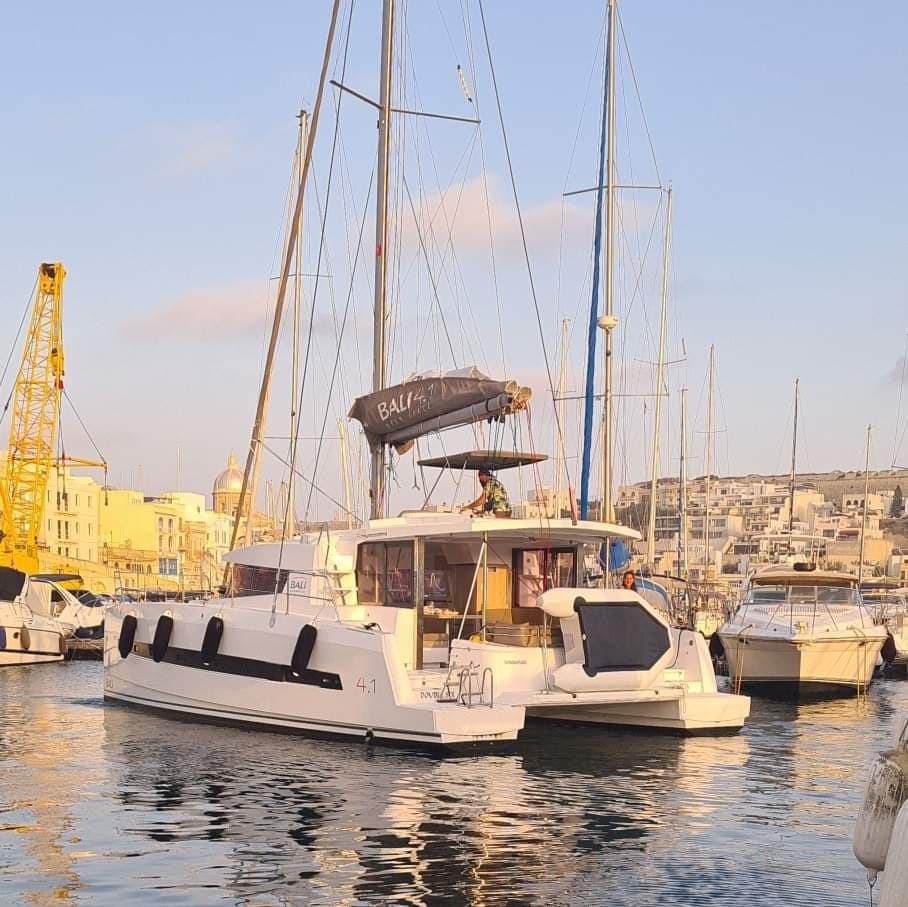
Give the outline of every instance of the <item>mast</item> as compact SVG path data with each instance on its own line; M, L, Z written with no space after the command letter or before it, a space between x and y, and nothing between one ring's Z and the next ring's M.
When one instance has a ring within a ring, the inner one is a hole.
M602 241L603 199L606 186L606 161L611 155L611 120L613 72L613 3L609 0L608 17L608 36L603 91L603 99L600 131L599 162L594 229L593 264L590 315L588 325L588 338L585 391L582 460L581 464L580 519L587 519L589 506L589 489L594 409L597 332L599 328L600 276ZM600 506L600 518L604 519L604 507ZM611 171L609 166L609 181Z
M378 155L376 212L373 349L373 392L382 390L386 385L386 335L387 246L388 232L387 220L389 179L394 13L394 0L383 0L378 133ZM385 446L380 441L371 450L371 518L380 518L384 512Z
M869 481L869 463L870 457L872 425L868 425L867 430L865 462L865 479L861 534L858 573L858 581L861 582L863 578L863 572L865 548L865 540L868 509Z
M294 515L295 493L295 453L298 435L299 417L300 325L301 302L302 258L302 242L299 238L296 245L292 331L290 426L291 462L287 483L286 505L284 515L283 538L292 537L296 530ZM297 180L302 181L304 151L306 144L306 132L308 124L308 112L301 109L297 116L299 124L296 158L297 164ZM303 209L299 210L298 237L302 237L303 225Z
M704 527L703 531L704 541L704 557L705 579L709 579L710 559L710 506L714 427L713 422L714 378L714 345L710 345L709 354L708 402L707 423L705 499Z
M342 476L343 494L343 502L346 513L347 528L353 528L353 518L349 471L346 426L343 419L338 419L337 423L339 435L340 453L340 463Z
M555 443L554 510L553 516L558 519L561 515L562 476L565 468L564 449L563 437L559 428L565 424L565 388L569 323L568 319L563 319L561 326L561 340L558 385L557 419Z
M665 344L667 306L667 292L671 235L672 189L670 184L667 190L667 200L663 252L658 359L655 386L655 405L652 446L650 497L647 557L648 564L652 567L655 561L655 543L656 503L659 461L659 446L662 394L664 375Z
M680 443L679 492L679 543L678 572L680 577L687 580L688 544L687 521L687 412L687 387L681 387L681 421L680 425L681 439Z
M603 325L605 331L604 352L605 364L603 414L603 462L601 520L611 523L612 503L612 332L614 325L614 238L616 224L615 207L615 96L616 38L617 0L608 0L607 101L608 113L608 125L606 183L606 260L605 313Z
M794 401L794 414L792 448L791 466L789 490L789 510L788 533L788 554L792 555L792 541L794 514L796 469L797 437L799 406L799 377L795 379Z
M311 128L307 140L301 178L286 251L279 283L269 343L242 483L230 541L230 552L235 548L244 511L248 505L247 538L251 535L249 527L252 521L258 470L257 463L262 443L272 373L283 313L289 274L298 237L298 230L313 147L327 75L340 4L340 0L334 0L313 112ZM230 573L230 564L225 567L224 581L226 586Z

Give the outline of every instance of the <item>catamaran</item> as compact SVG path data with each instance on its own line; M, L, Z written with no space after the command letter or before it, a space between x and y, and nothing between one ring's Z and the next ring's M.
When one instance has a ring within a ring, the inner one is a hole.
M321 531L231 550L224 594L208 601L119 603L108 610L105 623L105 697L109 700L207 719L371 740L448 746L514 740L529 717L658 728L688 733L721 733L739 730L749 711L749 697L719 692L705 641L699 633L677 628L633 591L584 587L578 578L585 551L616 539L635 541L639 534L617 525L583 519L504 519L485 513L409 511L387 516L387 451L406 452L421 438L451 428L518 418L526 411L531 392L516 381L496 381L476 369L420 374L394 385L386 382L387 192L394 2L384 0L380 81L373 364L373 391L356 399L349 415L360 422L371 449L371 519L357 528ZM271 338L237 512L236 533L255 486L256 462L264 444L264 419L274 355L337 16L336 0L279 284ZM541 455L475 449L419 465L460 471L505 469L540 461Z

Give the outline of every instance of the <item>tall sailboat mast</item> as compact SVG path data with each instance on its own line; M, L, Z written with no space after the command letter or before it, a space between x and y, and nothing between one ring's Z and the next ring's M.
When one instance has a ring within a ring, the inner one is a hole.
M565 388L569 334L569 319L562 319L561 328L561 337L559 361L557 413L558 421L555 431L554 502L552 516L556 518L561 518L562 478L565 467L564 445L559 426L565 425Z
M386 310L388 225L387 221L390 166L390 142L394 13L394 0L383 0L378 133L378 153L375 252L373 349L373 392L383 390L386 385L386 336L387 314ZM371 447L371 496L370 514L373 519L382 517L385 506L385 445L380 440Z
M656 507L659 461L659 449L661 414L664 376L668 278L671 235L672 192L670 185L667 190L667 198L663 250L658 354L655 387L655 405L652 445L649 517L647 540L647 562L652 567L655 561L655 541Z
M244 515L247 519L247 536L251 538L251 524L254 513L258 471L256 464L261 452L270 391L271 379L283 315L290 270L293 263L304 201L306 185L328 71L340 4L340 0L334 0L315 102L305 149L303 164L282 270L279 281L271 332L241 487L231 535L230 550L235 548ZM225 567L225 585L230 575L230 564Z
M858 576L859 584L863 579L863 574L865 550L865 542L868 511L869 481L869 466L871 446L872 425L868 425L867 429L865 463L865 476L860 545L858 572Z
M794 393L794 414L790 479L789 488L789 510L788 533L788 554L792 555L792 542L794 515L796 470L797 438L799 407L799 378L796 378Z
M295 269L293 299L290 420L291 458L293 462L293 447L297 442L299 423L300 342L302 261L303 245L302 238L303 222L303 211L301 207L297 226L298 236L296 244ZM291 461L291 468L288 475L286 505L283 517L283 534L285 538L293 536L297 529L294 513L295 491L295 470ZM296 180L301 181L303 174L303 165L308 124L308 112L301 109L297 116L299 124L296 158L297 165Z
M589 511L589 494L595 391L597 333L602 323L599 316L600 296L600 273L602 253L603 204L605 190L612 196L612 177L613 119L612 114L614 95L614 1L609 0L608 13L606 55L600 135L598 176L596 195L590 316L588 324L588 334L580 492L580 519L587 519ZM605 507L600 506L600 518L605 520ZM611 266L610 257L607 261L607 268Z
M688 549L687 508L687 387L681 387L680 439L679 494L679 530L678 575L683 579L687 579Z
M704 579L709 579L710 561L710 536L711 496L711 475L713 464L714 426L714 372L715 360L714 345L711 345L709 351L709 368L708 391L706 455L705 498L704 525L703 531L704 545Z
M616 224L615 155L616 40L617 0L608 0L607 75L607 103L608 123L606 177L606 253L605 310L602 324L605 333L604 346L604 369L602 487L601 520L611 523L612 509L612 426L612 332L614 324L614 239Z

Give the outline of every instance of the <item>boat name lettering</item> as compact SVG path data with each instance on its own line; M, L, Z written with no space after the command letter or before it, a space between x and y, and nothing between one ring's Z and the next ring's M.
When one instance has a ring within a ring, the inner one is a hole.
M401 393L387 402L383 401L378 401L378 409L381 420L386 421L392 416L401 414L410 410L415 394L411 391L406 393Z
M297 592L307 593L309 591L310 579L308 576L291 576L289 583L289 589L290 593Z

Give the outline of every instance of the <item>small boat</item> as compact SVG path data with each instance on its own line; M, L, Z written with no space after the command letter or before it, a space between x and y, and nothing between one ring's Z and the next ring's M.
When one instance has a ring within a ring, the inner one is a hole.
M863 604L856 577L843 573L817 570L806 564L796 564L791 567L773 566L754 574L744 588L742 600L734 614L718 631L735 689L743 685L804 693L861 692L870 684L881 650L887 638L886 629L874 622L873 616Z
M0 666L9 666L62 661L66 650L67 628L52 616L47 607L46 599L41 595L25 573L8 567L0 567Z

